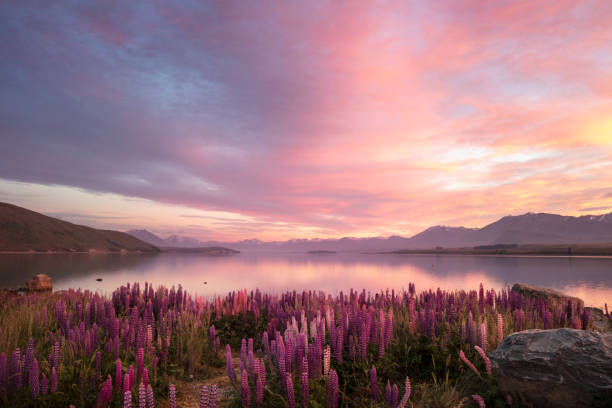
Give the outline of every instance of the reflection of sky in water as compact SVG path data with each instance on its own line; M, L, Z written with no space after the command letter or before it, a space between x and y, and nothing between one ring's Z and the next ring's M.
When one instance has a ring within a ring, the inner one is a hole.
M175 255L171 254L152 256L132 255L3 255L0 259L0 286L13 286L22 284L28 277L37 273L46 273L53 277L55 289L80 288L109 292L128 281L150 282L169 286L181 284L191 292L209 296L243 288L279 292L287 290L321 290L332 293L353 288L373 291L407 288L410 282L416 283L417 290L441 288L446 289L476 289L481 282L487 287L499 288L519 282L557 289L584 299L587 304L601 307L604 302L612 303L612 258L522 257L468 256L341 254L322 255L266 253L244 253L226 257L210 257L198 255ZM103 278L102 283L94 280L99 277Z

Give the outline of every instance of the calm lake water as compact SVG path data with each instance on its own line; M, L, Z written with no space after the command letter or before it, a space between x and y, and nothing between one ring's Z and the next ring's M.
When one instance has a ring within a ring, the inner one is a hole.
M598 257L553 257L442 255L391 255L344 253L321 255L301 253L244 253L236 255L214 257L195 254L122 255L93 255L83 254L61 255L0 255L0 287L21 287L28 278L38 273L45 273L53 278L54 290L80 288L109 293L122 284L138 281L170 286L180 284L190 292L206 296L223 295L232 290L248 288L274 292L305 289L320 290L333 294L350 288L377 291L388 288L407 289L409 282L415 283L417 291L431 288L454 289L474 289L482 282L485 287L498 289L519 282L552 288L583 298L587 305L602 307L605 302L612 305L612 258ZM95 278L102 278L103 282L97 282Z

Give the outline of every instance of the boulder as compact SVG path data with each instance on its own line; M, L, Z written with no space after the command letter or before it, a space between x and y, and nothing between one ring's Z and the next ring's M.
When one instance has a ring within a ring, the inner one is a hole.
M28 290L33 291L43 291L52 290L52 281L50 277L46 275L42 274L37 274L34 278L30 279L27 283Z
M566 304L570 300L581 309L584 307L584 301L577 297L570 296L561 292L551 289L532 286L524 284L517 283L512 286L512 291L516 292L525 297L534 298L539 298L547 300L552 303L559 304Z
M566 407L589 406L596 400L612 398L612 333L605 333L564 328L548 330L530 330L514 333L504 339L497 349L489 354L500 389L505 392L517 393L537 407Z

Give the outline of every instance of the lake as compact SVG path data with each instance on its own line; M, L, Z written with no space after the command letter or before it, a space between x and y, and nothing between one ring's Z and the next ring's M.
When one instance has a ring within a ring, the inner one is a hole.
M387 289L407 289L410 282L415 283L417 291L429 289L477 289L481 281L485 287L498 289L519 282L556 289L584 299L587 305L602 307L605 302L612 305L612 257L546 257L512 256L434 255L404 255L348 253L324 254L244 252L236 255L224 256L207 256L195 254L122 255L118 254L60 254L0 255L0 287L22 287L26 280L37 273L45 273L53 278L54 290L80 288L109 293L122 284L138 281L170 286L180 284L190 292L210 297L238 289L258 289L277 293L287 290L321 290L334 294L342 290L365 289L372 292Z

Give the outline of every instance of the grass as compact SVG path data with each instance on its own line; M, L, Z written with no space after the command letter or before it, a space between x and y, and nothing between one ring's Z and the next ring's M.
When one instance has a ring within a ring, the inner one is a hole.
M507 406L507 396L500 393L492 376L486 373L485 361L474 349L475 344L492 351L500 341L500 320L502 337L521 328L588 327L590 323L580 304L548 304L545 300L527 298L509 290L439 291L416 292L413 285L406 293L390 291L372 294L352 291L334 297L314 292L290 292L278 295L259 292L236 291L210 301L185 293L182 288L151 288L147 283L122 286L107 297L87 291L73 290L52 294L0 295L0 406L57 407L123 406L124 388L131 390L133 405L138 403L138 384L148 382L159 406L168 406L168 386L175 383L179 406L198 406L200 386L216 384L218 388L218 404L229 407L256 406L259 380L263 398L262 407L284 407L290 405L291 398L286 385L290 375L296 405L314 407L336 406L387 407L385 388L397 389L397 401L404 397L407 376L413 386L405 407L477 407L471 395L480 394L488 406ZM43 395L43 384L51 379L53 370L58 376L57 390ZM374 400L371 379L372 366L376 368L376 386L381 397ZM460 350L476 366L479 376L459 358ZM308 380L308 401L303 398L303 371ZM226 344L232 348L230 370L226 368ZM323 352L327 346L331 352L327 368ZM53 350L56 343L59 347L59 361L55 363ZM127 387L123 384L132 371L134 378ZM330 378L332 371L338 378L337 389ZM122 385L118 390L117 359ZM38 363L39 371L32 370L34 360ZM27 350L31 338L33 349ZM231 382L228 373L237 379Z

